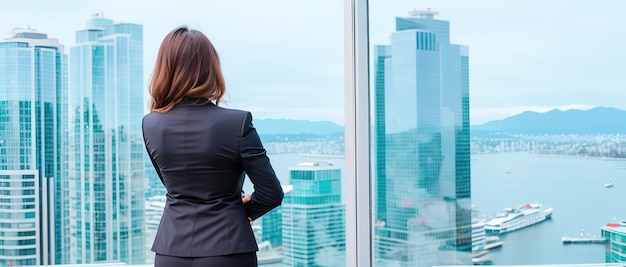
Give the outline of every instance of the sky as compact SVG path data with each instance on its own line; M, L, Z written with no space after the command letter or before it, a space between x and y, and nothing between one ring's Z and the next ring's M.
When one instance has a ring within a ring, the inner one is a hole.
M344 1L336 0L193 1L131 0L74 0L52 1L21 0L17 1L3 1L0 5L0 33L8 33L14 28L30 27L57 39L68 48L74 45L74 32L85 28L85 23L95 13L116 21L142 24L144 32L144 73L145 93L160 43L165 35L177 26L185 25L204 32L214 44L220 56L227 85L227 106L252 111L255 118L278 118L332 121L344 125ZM620 0L506 0L411 0L370 0L370 44L388 44L388 38L394 30L395 17L406 17L409 11L430 9L440 13L436 18L450 21L451 43L468 45L470 58L470 122L475 125L503 118L528 110L543 112L553 109L586 109L596 106L609 106L626 110L626 15L626 1Z

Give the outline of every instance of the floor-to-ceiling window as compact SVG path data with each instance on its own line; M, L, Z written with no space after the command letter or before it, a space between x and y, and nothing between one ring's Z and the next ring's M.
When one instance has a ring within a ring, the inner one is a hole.
M347 65L348 112L354 112L347 124L354 126L353 139L347 138L346 147L353 157L348 160L357 176L353 181L355 201L348 206L348 222L358 226L349 232L348 251L355 253L356 266L420 266L489 264L502 265L603 264L623 261L623 247L619 237L625 233L624 215L618 203L624 202L624 188L619 186L626 174L625 108L622 71L626 68L625 55L620 45L623 37L615 34L625 22L618 13L625 5L618 1L600 1L591 6L583 2L467 1L372 1L346 1L349 61Z
M10 218L15 210L0 209L0 240L5 251L0 263L32 262L35 257L49 263L111 261L151 262L150 246L163 208L165 191L148 160L140 167L143 151L137 131L137 106L146 107L147 85L160 41L173 28L182 24L205 32L219 51L228 89L226 107L249 110L287 195L281 207L252 223L259 241L261 266L416 266L489 264L504 265L583 264L624 261L625 219L622 206L626 177L625 81L624 18L620 12L626 7L620 0L582 1L462 1L357 0L291 1L178 1L174 3L135 1L61 1L30 3L15 1L0 4L0 31L22 33L14 46L28 50L55 51L56 67L31 68L36 75L14 75L35 60L13 61L9 52L0 61L0 102L6 103L0 136L0 170L32 172L30 165L59 166L54 178L42 168L37 178L55 185L47 190L18 192L32 203L32 192L43 202L36 205L38 226L32 226L33 217L17 222ZM31 100L33 108L8 105L18 93ZM54 109L38 108L36 99L45 99L56 93ZM33 127L35 120L19 121L19 116L44 119L55 127ZM5 193L5 207L21 205ZM30 230L21 234L12 229L28 225ZM44 143L49 137L59 141L54 144ZM30 244L37 234L41 243ZM254 190L248 182L244 191Z

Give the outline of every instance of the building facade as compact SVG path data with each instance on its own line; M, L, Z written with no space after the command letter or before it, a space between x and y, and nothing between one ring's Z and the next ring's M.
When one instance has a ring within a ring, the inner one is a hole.
M606 239L606 250L605 257L606 263L626 263L626 221L622 222L616 223L610 223L605 226L601 228L601 232L602 236Z
M106 261L119 261L135 264L145 263L144 208L144 148L141 130L143 111L143 30L141 25L128 23L115 23L111 20L95 16L87 22L87 28L76 32L76 45L70 49L69 93L69 192L70 244L69 263L76 264Z
M396 31L391 34L389 45L374 45L374 131L374 163L375 259L377 266L427 266L457 264L471 264L470 150L469 135L469 96L468 51L467 47L450 43L449 22L433 18L439 13L428 10L411 12L411 17L400 17L396 19Z
M63 160L66 146L67 70L63 46L45 34L32 29L14 29L5 40L0 41L0 216L0 233L3 237L0 243L0 263L16 265L53 264L62 261L64 215L61 202L54 199L62 199L62 185L66 170Z
M260 241L268 241L275 248L282 247L282 210L281 206L275 208L266 214L261 218L261 235Z
M341 200L341 169L327 162L305 162L296 167L290 169L290 183L293 187L293 191L285 196L281 207L282 211L282 245L284 249L283 265L288 266L345 266L345 206Z

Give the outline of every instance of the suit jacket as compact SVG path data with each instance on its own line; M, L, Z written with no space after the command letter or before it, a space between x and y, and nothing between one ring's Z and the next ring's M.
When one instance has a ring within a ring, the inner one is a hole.
M256 131L252 124L252 117L250 112L219 107L211 103L203 106L191 106L199 99L186 99L166 113L150 113L145 116L142 123L144 140L147 151L157 172L167 191L167 198L165 207L152 248L154 252L164 255L183 257L200 257L233 254L258 251L257 244L248 217L254 220L281 204L283 193L280 183L272 167ZM245 173L254 185L251 201L244 205L241 196Z

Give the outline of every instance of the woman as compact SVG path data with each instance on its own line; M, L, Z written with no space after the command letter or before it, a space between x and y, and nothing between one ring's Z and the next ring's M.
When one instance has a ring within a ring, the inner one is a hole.
M154 167L167 190L167 201L154 242L152 249L156 253L155 266L181 267L190 266L257 266L256 252L258 248L250 223L281 204L283 191L252 122L252 117L249 112L218 107L225 92L225 84L216 50L206 36L197 30L180 27L170 32L162 42L150 84L151 112L144 117L142 126L145 145ZM245 174L250 178L255 190L251 195L241 195Z

